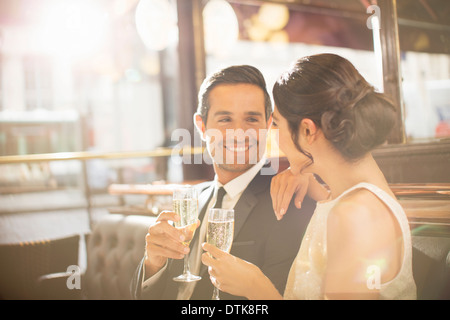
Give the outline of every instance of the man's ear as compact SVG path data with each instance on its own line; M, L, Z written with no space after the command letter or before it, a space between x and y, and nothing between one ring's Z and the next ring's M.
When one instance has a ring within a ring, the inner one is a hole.
M195 113L194 116L194 124L202 139L203 140L205 140L206 125L205 124L202 117L199 113Z
M300 136L303 136L306 140L308 144L312 144L316 139L317 138L318 128L314 122L310 119L304 118L301 122L299 130L300 130Z

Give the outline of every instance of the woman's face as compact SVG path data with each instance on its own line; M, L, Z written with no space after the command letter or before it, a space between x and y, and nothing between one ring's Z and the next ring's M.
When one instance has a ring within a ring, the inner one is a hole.
M310 162L310 159L298 150L294 143L292 139L291 134L287 120L279 113L275 105L273 115L272 129L275 129L276 134L275 139L277 142L281 151L285 154L289 161L291 170L293 174L297 174L301 172L306 163Z

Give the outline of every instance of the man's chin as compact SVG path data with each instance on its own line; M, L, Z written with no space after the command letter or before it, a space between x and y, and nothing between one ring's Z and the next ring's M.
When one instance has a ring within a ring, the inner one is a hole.
M235 164L234 164L227 164L225 163L221 164L216 164L219 169L230 172L243 172L248 170L256 164L256 163Z

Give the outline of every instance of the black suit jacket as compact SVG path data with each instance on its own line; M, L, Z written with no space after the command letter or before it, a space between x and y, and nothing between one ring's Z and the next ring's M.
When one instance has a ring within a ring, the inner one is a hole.
M315 201L306 196L299 211L292 202L284 217L281 221L277 220L274 213L270 193L270 183L273 175L263 175L259 172L244 191L234 208L235 212L235 222L234 239L230 253L235 256L257 265L283 295L289 271L293 261L297 254L305 231L316 205ZM137 269L131 285L132 295L138 299L176 299L179 283L171 279L183 272L183 260L169 259L169 264L164 274L156 284L141 289L143 266L143 258ZM202 264L200 272L202 279L198 281L192 295L191 299L207 300L211 299L213 289L206 266ZM199 211L205 210L214 190L214 182L206 182L198 185L199 191ZM239 299L243 298L221 292L221 300Z

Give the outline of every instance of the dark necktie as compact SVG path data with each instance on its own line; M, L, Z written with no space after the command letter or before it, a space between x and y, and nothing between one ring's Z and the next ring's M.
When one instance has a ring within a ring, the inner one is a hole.
M222 204L224 196L225 196L226 192L224 188L225 187L220 187L218 191L217 199L215 204L213 208L222 208Z

